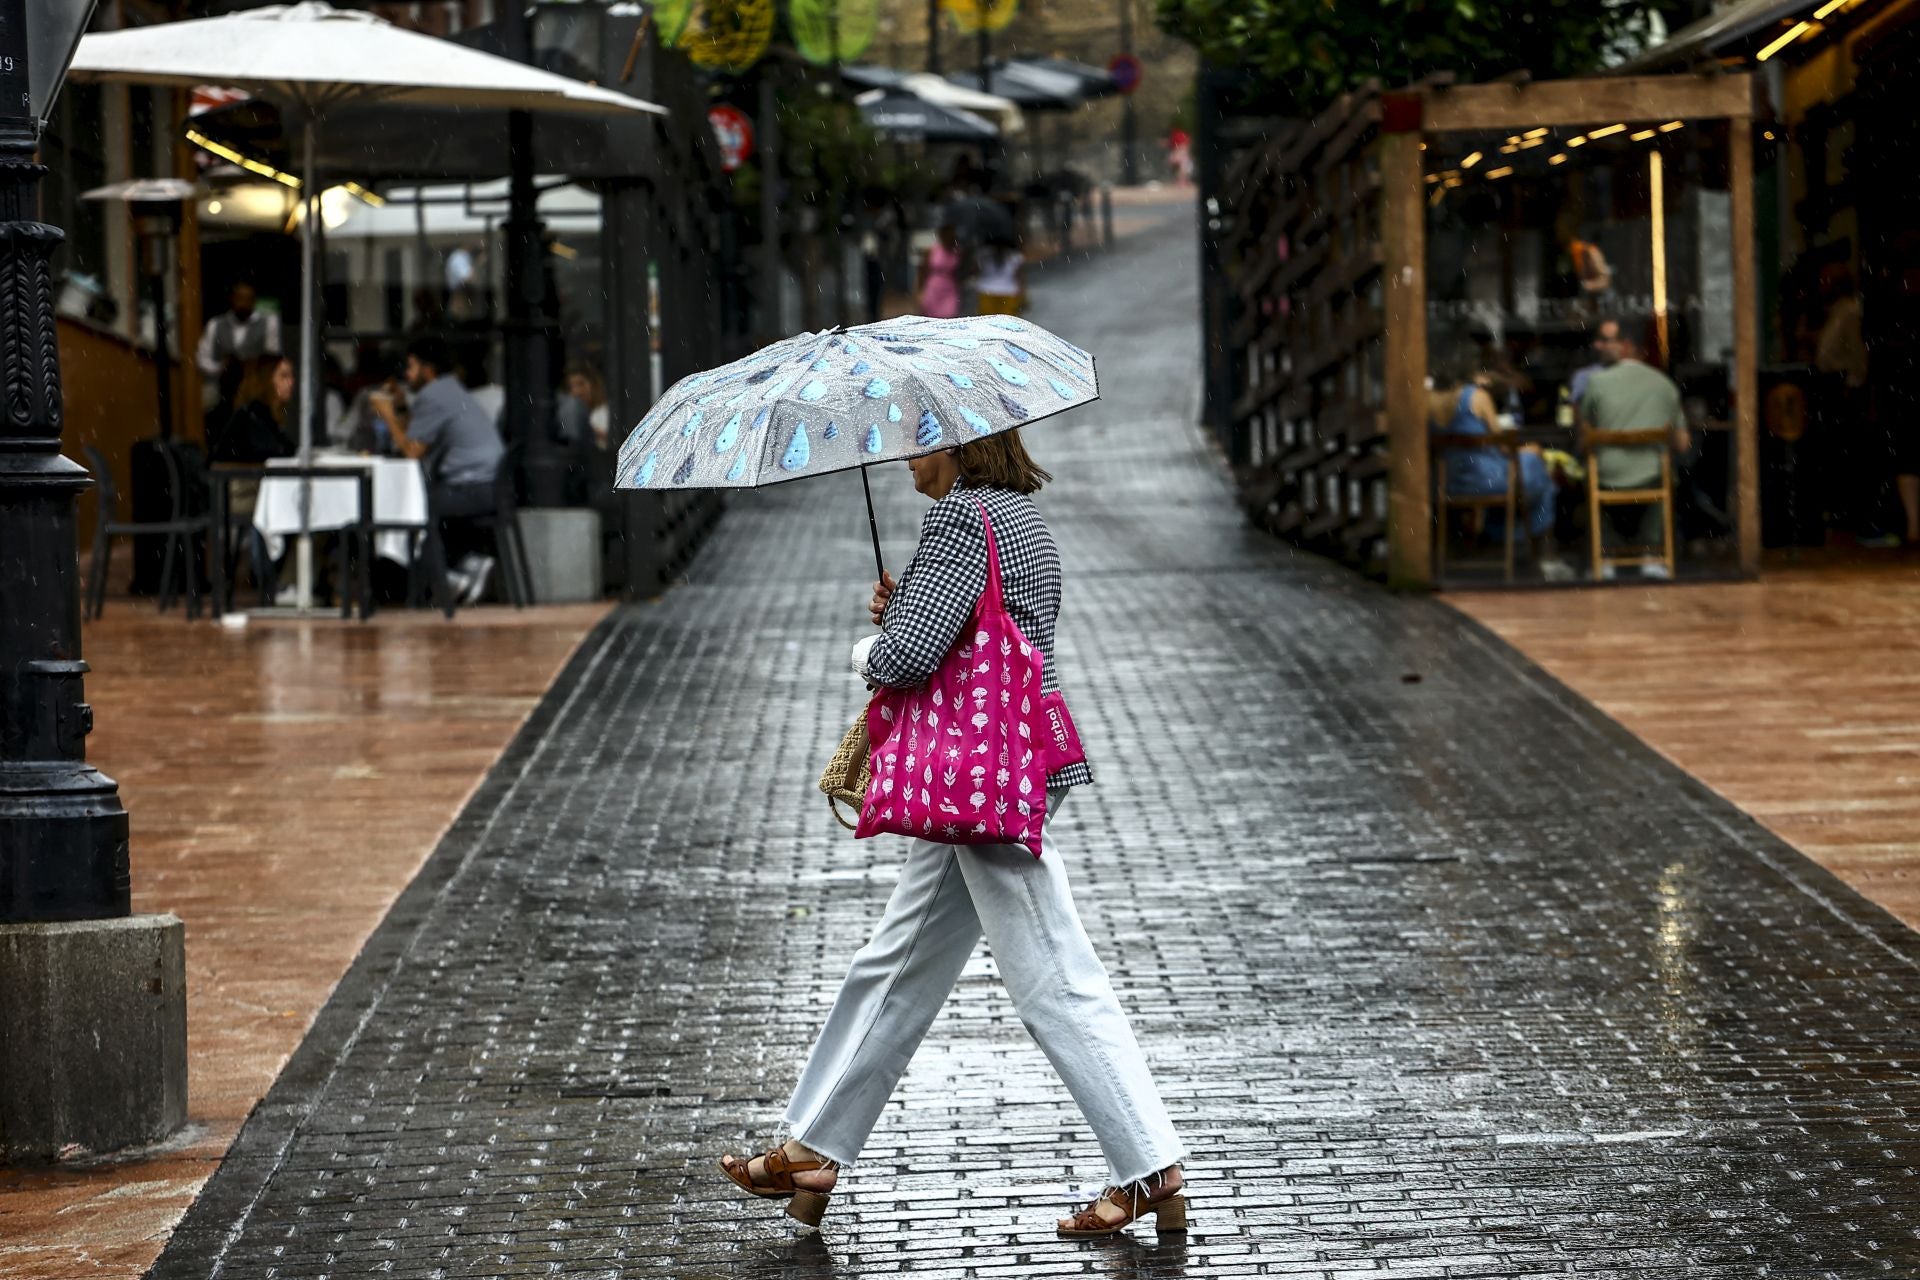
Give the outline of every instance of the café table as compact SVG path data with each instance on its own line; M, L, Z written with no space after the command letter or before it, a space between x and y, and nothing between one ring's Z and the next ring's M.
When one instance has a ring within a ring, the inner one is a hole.
M225 579L230 533L230 484L237 479L256 479L260 482L252 518L253 527L271 542L302 532L351 531L353 544L406 564L411 560L416 531L426 527L427 497L423 474L416 460L363 455L317 453L306 467L291 459L275 459L259 465L218 464L212 468L218 550L210 575L221 612L230 607L230 586ZM353 582L363 620L372 614L371 555L361 553ZM342 616L350 616L352 602L343 577ZM302 489L308 491L306 520L301 519Z

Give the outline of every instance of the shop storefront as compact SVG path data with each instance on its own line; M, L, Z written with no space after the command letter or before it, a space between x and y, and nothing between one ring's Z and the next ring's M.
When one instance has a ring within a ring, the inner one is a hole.
M1749 1L1729 6L1640 60L1640 68L1678 73L1706 68L1753 73L1765 116L1758 138L1759 272L1760 285L1763 533L1765 544L1812 564L1799 550L1825 547L1833 560L1854 563L1920 539L1920 306L1920 133L1913 128L1914 103L1920 100L1920 5L1910 0Z

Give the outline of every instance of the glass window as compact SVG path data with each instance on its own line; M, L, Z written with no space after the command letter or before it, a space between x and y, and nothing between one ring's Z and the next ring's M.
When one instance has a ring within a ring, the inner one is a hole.
M1676 385L1687 430L1671 456L1676 540L1682 568L1709 569L1730 564L1734 555L1731 387L1734 373L1731 226L1724 125L1674 121L1661 124L1437 136L1427 143L1429 354L1436 388L1472 380L1491 394L1501 427L1519 429L1547 460L1556 495L1553 537L1571 565L1586 573L1590 562L1586 462L1574 431L1591 378L1626 351ZM1644 378L1627 399L1657 401Z

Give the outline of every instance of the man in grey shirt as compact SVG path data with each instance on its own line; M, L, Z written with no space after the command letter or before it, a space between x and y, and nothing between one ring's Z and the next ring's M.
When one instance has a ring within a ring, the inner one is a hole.
M414 339L408 349L405 376L413 393L410 411L403 422L390 397L373 401L376 410L389 427L396 447L408 458L423 459L438 449L437 461L426 481L433 489L438 515L445 520L466 520L495 513L494 481L505 447L493 419L452 373L452 359L445 341L431 336ZM477 601L484 593L494 565L493 558L470 551L448 575L468 603Z

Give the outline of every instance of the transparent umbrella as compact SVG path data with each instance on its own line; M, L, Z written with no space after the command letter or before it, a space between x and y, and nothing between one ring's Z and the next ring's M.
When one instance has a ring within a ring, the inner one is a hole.
M1094 356L1038 326L1012 315L943 319L909 316L858 327L799 334L726 365L681 379L668 391L622 444L616 467L616 489L750 488L858 467L862 470L876 463L919 456L1040 420L1099 398ZM866 501L877 563L880 549L870 490Z

